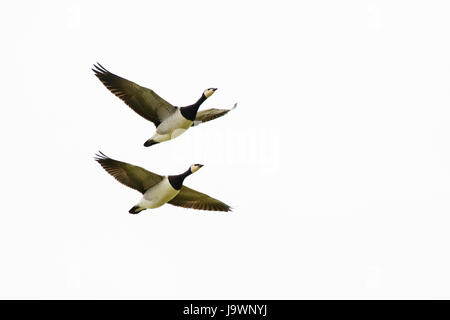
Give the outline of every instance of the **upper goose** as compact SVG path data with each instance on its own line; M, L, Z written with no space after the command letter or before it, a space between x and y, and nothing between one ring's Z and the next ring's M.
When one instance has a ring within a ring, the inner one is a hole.
M219 211L231 211L231 207L224 203L205 194L189 188L183 185L184 179L202 167L202 165L196 164L192 165L186 172L178 175L162 176L146 170L138 166L136 166L109 158L101 152L96 155L95 159L104 169L121 183L142 193L143 197L139 202L129 210L129 213L136 214L145 209L156 208L161 206L166 203L181 207L204 210Z
M146 147L175 138L185 132L189 127L218 118L228 113L231 109L217 109L213 108L198 112L200 105L218 89L212 88L206 89L196 103L185 107L175 107L160 97L152 90L141 86L133 82L120 77L110 72L98 63L92 70L101 82L114 94L122 100L137 113L146 119L154 123L157 128L155 134L143 144ZM235 104L232 109L236 108Z

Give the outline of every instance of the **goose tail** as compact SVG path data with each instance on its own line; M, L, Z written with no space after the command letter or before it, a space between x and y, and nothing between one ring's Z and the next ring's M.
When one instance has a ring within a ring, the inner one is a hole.
M144 208L142 208L137 205L133 206L129 211L130 214L137 214L142 211L146 209Z
M144 144L145 147L149 147L153 145L160 143L155 141L152 139L148 139Z

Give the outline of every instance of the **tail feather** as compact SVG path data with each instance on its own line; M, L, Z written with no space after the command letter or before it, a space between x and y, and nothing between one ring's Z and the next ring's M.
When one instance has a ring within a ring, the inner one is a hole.
M160 142L157 142L152 139L148 139L144 144L145 147L147 147L151 146L155 144L157 144Z
M145 210L145 208L142 208L137 205L133 206L129 211L130 214L136 214L140 212L141 211Z

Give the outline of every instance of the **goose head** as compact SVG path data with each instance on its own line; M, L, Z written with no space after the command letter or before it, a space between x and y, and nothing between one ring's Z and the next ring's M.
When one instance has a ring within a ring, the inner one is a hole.
M218 89L216 88L210 88L206 89L203 93L203 95L207 98L208 98Z
M204 166L200 164L194 164L190 166L189 170L192 174L193 173L197 171L202 167Z

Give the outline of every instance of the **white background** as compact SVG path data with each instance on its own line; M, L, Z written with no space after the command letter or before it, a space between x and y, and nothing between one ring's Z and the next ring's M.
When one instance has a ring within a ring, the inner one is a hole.
M0 298L182 298L186 299L259 298L450 298L450 146L450 84L449 5L444 1L91 1L5 1L0 9L2 102L0 124L2 158L0 230ZM202 107L230 107L238 101L238 108L224 117L195 128L175 140L146 149L141 144L153 134L154 126L134 113L95 78L90 68L97 61L117 74L151 88L175 106L194 103L206 87L220 88ZM116 159L136 164L163 175L184 172L192 162L206 165L186 180L186 184L234 206L234 213L212 213L167 206L133 215L126 213L140 199L140 194L116 182L92 158L97 149Z

